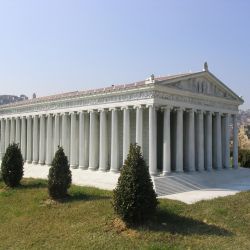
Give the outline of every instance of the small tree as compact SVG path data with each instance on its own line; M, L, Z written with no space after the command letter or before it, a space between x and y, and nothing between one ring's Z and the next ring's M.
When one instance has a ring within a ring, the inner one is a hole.
M156 196L146 163L142 156L141 150L140 146L135 144L131 144L128 156L121 171L117 186L113 194L113 202L114 210L123 221L128 225L139 225L144 223L152 217L155 213L158 202Z
M52 165L49 171L48 180L48 189L50 197L54 199L59 199L63 198L67 196L67 189L70 187L72 179L71 178L71 173L68 162L67 156L65 155L62 147L58 147L58 149L52 162Z
M17 144L13 143L14 144L9 145L4 155L2 160L1 167L2 178L7 186L11 187L15 187L19 185L21 180L23 176L23 160L21 152Z

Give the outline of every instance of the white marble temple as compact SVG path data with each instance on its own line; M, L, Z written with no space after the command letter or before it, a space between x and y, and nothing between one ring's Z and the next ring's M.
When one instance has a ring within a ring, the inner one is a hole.
M96 175L98 171L107 172L119 172L128 153L130 143L138 143L142 148L143 155L149 167L149 171L152 176L167 175L176 172L185 172L210 171L214 169L221 170L230 168L229 126L233 126L233 167L238 168L237 114L239 105L243 103L242 99L238 96L215 76L206 67L204 71L161 77L152 76L147 80L130 84L116 85L110 87L86 91L80 91L51 96L32 99L6 105L0 106L0 158L4 155L6 148L12 141L19 144L23 155L24 161L29 164L51 165L54 154L58 146L63 146L71 167L73 171L93 170Z

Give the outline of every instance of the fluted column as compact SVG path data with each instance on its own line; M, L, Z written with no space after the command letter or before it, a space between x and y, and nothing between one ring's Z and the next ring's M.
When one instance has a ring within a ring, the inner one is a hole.
M27 163L31 163L32 161L32 118L33 117L29 116L27 118L27 157L26 161Z
M19 146L20 149L21 143L21 122L20 117L17 117L16 120L16 128L15 137L15 141Z
M76 115L78 115L74 112L72 113L71 114L71 133L70 154L70 167L73 168L77 168L78 164L77 155L77 143L78 139L76 138L77 136L77 124Z
M54 130L54 153L58 150L58 146L60 146L60 114L58 113L53 117L55 117Z
M143 110L141 106L137 106L139 107L136 107L136 142L141 148L142 150L143 140Z
M53 134L53 116L50 114L48 114L47 119L47 134L46 138L47 136L46 145L46 165L51 165L53 156L52 153L53 146L52 142L53 142L52 138Z
M98 169L99 165L99 127L98 116L98 112L93 110L91 111L90 112L90 136L89 141L90 139L89 145L90 143L89 156L89 169L94 170Z
M6 118L5 123L5 150L6 150L10 143L10 122L9 118Z
M44 163L45 165L45 145L46 147L45 142L46 135L45 133L46 129L45 120L45 115L41 115L40 118L40 124L39 139L40 137L39 144L39 164L43 165Z
M176 148L175 153L176 153L175 157L176 161L176 172L183 172L183 109L181 108L179 108L175 111L177 112L176 123Z
M233 116L233 168L238 168L238 131L237 120L237 116L235 113Z
M126 108L123 108L123 164L126 159L129 151L130 143L130 109L128 107L124 107Z
M107 110L103 109L104 110L100 110L100 143L99 158L100 160L99 165L99 169L103 171L106 171L108 168L108 133L107 114Z
M222 167L222 148L221 131L221 114L218 112L216 112L215 115L215 129L214 133L215 137L214 138L215 142L214 147L215 165L214 167L218 170L220 170Z
M224 114L223 119L223 125L222 129L223 135L222 147L223 153L222 157L223 168L229 168L230 166L230 140L229 123L229 114Z
M89 116L87 112L85 111L81 112L80 111L79 118L79 167L82 169L88 169L89 163Z
M38 119L39 119L38 115L34 115L36 116L33 116L33 157L32 162L33 164L37 164L39 159L39 138Z
M197 170L200 171L204 170L204 120L203 111L199 110L198 109L196 116L196 134L197 138L196 142L196 150Z
M119 170L119 146L118 129L118 110L114 108L111 112L112 112L111 123L111 166L110 170L114 172L118 172Z
M155 106L151 105L149 107L149 171L151 175L156 175L157 173L157 117L156 110Z
M15 142L15 119L13 116L11 119L11 123L10 127L11 125L10 132L10 142L11 144Z
M187 133L187 145L188 143L187 152L187 167L188 171L195 171L195 136L194 129L195 131L194 122L194 110L192 109L188 110L187 109L188 116Z
M206 112L205 121L205 155L204 153L205 159L205 168L208 172L209 171L212 169L212 115L210 111L208 111Z
M2 117L1 122L1 140L0 151L0 155L1 159L2 159L5 153L5 121Z
M26 150L27 144L26 146L27 140L27 135L26 122L26 118L24 117L22 117L21 128L21 150L23 158L23 159L25 162L27 158L26 157Z
M70 151L69 147L70 137L69 124L69 120L68 116L69 117L68 113L64 113L63 115L62 113L62 146L65 154L68 158L69 162L70 160Z
M170 107L165 107L163 108L164 112L163 131L163 175L165 175L171 172L171 146L170 127Z

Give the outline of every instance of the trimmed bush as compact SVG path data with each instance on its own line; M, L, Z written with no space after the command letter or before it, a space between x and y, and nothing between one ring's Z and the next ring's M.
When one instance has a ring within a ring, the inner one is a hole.
M52 162L52 165L49 171L48 180L48 189L50 197L54 199L61 199L66 197L67 195L67 191L71 184L72 179L71 174L70 168L69 166L67 157L64 152L62 147L58 147L58 149L56 153Z
M13 143L14 144L9 145L3 157L1 165L1 170L2 178L6 185L10 187L15 187L19 185L21 180L23 176L23 160L21 152L17 144Z
M128 156L121 171L117 186L113 194L113 205L114 209L117 214L128 226L139 225L143 224L154 216L156 209L158 203L149 172L144 159L143 159L140 146L135 144L131 144Z

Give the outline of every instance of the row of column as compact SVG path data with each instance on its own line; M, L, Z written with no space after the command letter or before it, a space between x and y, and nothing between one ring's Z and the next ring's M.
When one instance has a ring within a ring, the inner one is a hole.
M69 158L71 167L75 168L79 167L83 169L101 170L106 171L109 169L114 172L118 172L121 166L119 160L120 154L122 154L123 163L126 159L131 141L131 108L125 106L123 109L122 142L119 139L119 135L118 108L87 111L58 114L38 115L23 117L1 119L0 152L2 157L7 147L10 143L15 142L19 144L25 161L29 163L50 165L54 154L59 144L63 147L66 154ZM184 114L184 108L174 108L175 115L175 129L171 124L171 107L162 107L163 115L163 121L162 170L163 174L167 174L172 171L181 172L185 170L191 171L198 170L206 170L228 168L230 164L230 149L229 114L214 113L214 118L212 118L213 113L209 111L204 112L200 110L186 109ZM151 176L158 174L157 163L157 151L159 147L157 140L157 109L153 104L148 107L148 141L143 141L143 106L136 107L136 115L135 142L141 146L145 143L148 143L148 163ZM238 167L238 136L236 115L233 115L233 166ZM108 156L109 148L108 142L109 140L109 129L111 138L110 161ZM108 112L111 112L111 129L108 123ZM122 143L122 152L119 152L119 144ZM174 144L173 142L173 130L175 130ZM175 158L174 163L171 159L171 156Z

